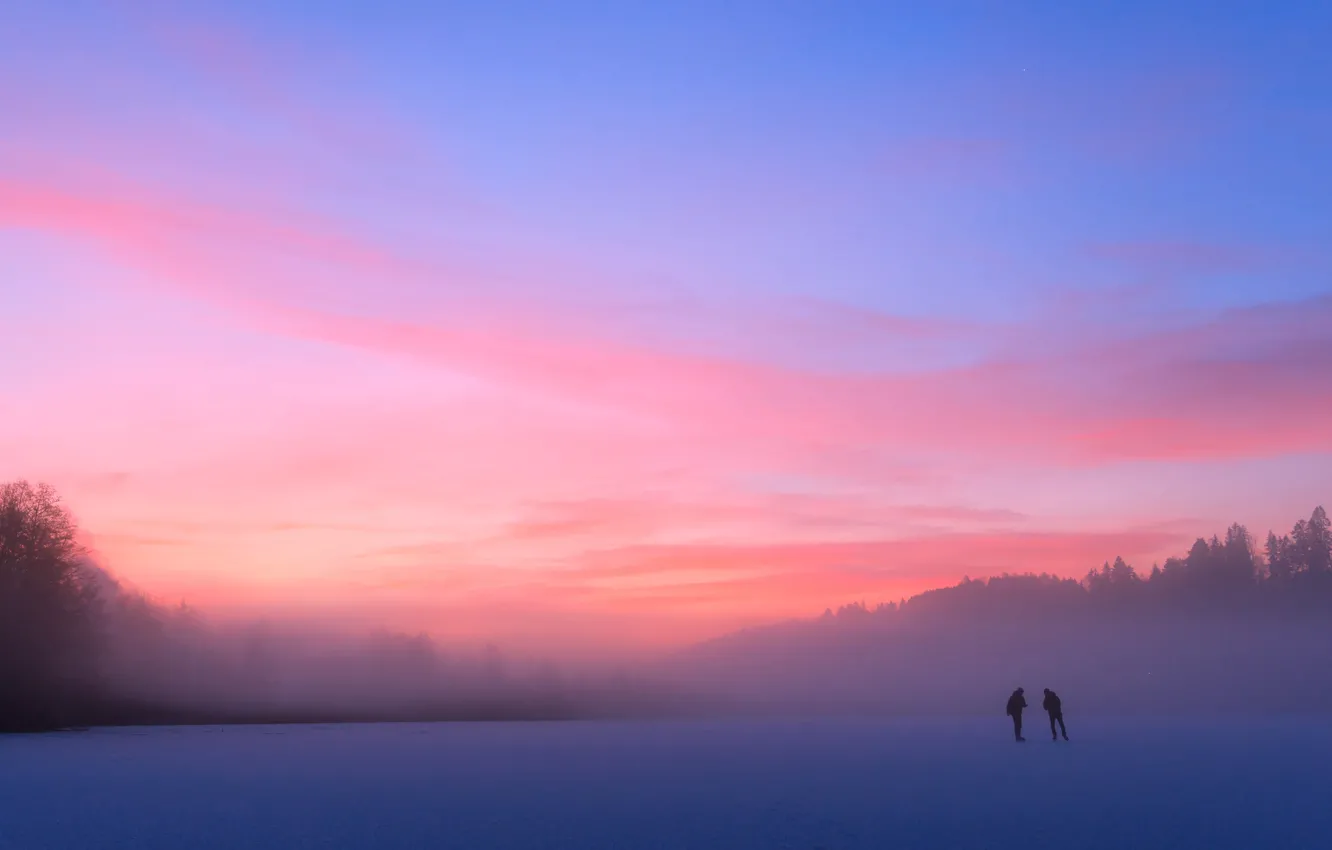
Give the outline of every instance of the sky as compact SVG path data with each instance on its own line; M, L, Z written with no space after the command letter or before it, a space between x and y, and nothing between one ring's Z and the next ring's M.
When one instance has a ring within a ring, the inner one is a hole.
M964 577L1032 570L1077 576L1119 554L1142 569L1237 520L1264 536L1327 502L1332 474L1332 276L1332 7L1319 3L1209 3L401 2L8 2L0 8L0 476L58 486L103 564L153 597L219 612L321 617L529 648L666 647L854 601L889 601Z

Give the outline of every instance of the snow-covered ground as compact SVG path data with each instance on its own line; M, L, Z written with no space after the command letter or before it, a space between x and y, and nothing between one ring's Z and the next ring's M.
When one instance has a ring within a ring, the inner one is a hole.
M1028 744L1014 744L1005 718L921 721L551 723L177 728L126 729L0 738L0 849L9 850L299 848L857 848L1309 848L1332 847L1332 723L1321 719L1097 721L1069 715L1072 744L1050 743L1037 712L1029 718Z

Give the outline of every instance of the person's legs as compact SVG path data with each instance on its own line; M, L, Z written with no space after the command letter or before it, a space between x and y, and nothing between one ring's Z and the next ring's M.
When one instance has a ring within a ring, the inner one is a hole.
M1020 712L1013 714L1014 731L1015 735L1015 740L1019 741L1023 740L1022 735L1022 717Z
M1056 732L1056 719L1057 715L1052 712L1049 715L1050 728L1052 736L1052 740L1057 740L1058 736Z
M1055 716L1057 717L1059 728L1063 736L1064 740L1068 740L1066 729L1062 715L1062 712ZM1054 730L1054 723L1052 719L1052 735Z

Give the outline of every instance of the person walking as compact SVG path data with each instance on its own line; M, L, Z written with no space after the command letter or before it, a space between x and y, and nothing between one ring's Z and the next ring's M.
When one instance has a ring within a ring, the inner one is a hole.
M1019 687L1012 694L1007 703L1006 714L1013 719L1015 740L1024 743L1025 739L1022 735L1022 712L1027 706L1024 695L1024 689Z
M1048 688L1044 688L1043 708L1049 716L1052 740L1057 741L1059 736L1056 732L1056 722L1065 742L1069 740L1067 735L1062 712L1062 702L1059 696Z

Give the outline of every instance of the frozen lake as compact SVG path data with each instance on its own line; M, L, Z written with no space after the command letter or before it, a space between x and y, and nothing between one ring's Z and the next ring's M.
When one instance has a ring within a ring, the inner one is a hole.
M834 848L1310 848L1332 845L1332 723L1321 720L1215 721L1096 721L1069 715L1072 744L1050 743L1033 713L1025 746L1013 743L1007 720L904 721L553 723L154 728L0 737L0 846L3 850L301 848Z

